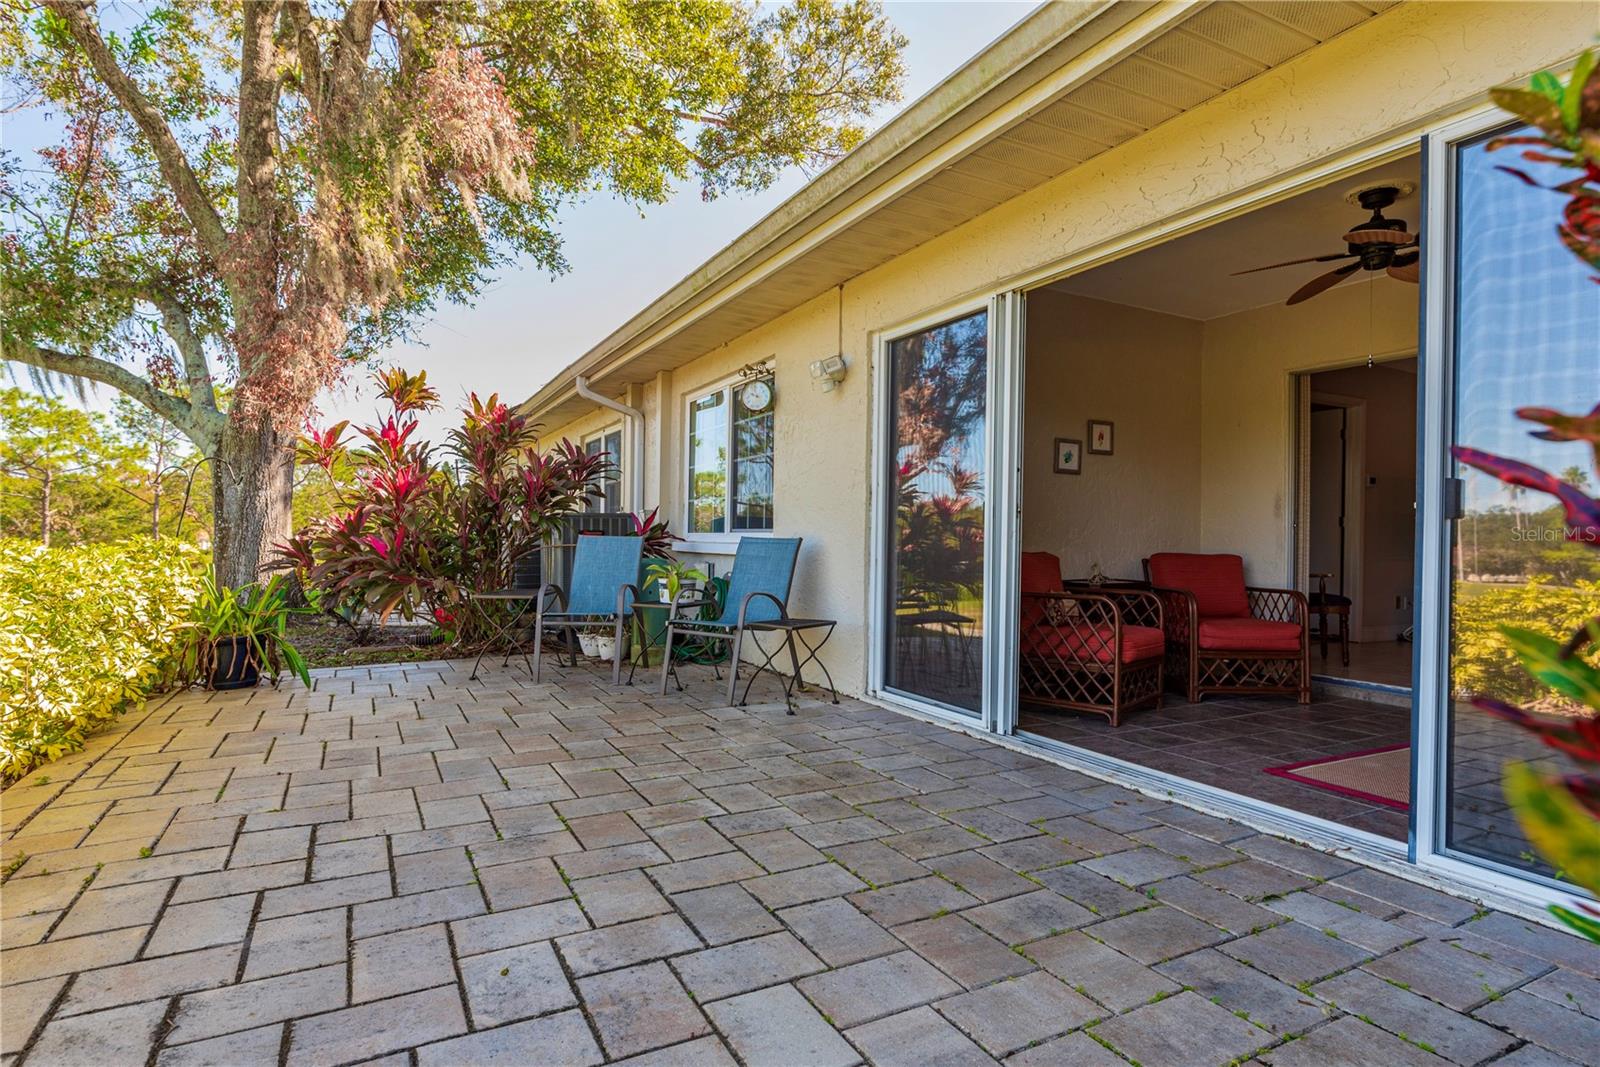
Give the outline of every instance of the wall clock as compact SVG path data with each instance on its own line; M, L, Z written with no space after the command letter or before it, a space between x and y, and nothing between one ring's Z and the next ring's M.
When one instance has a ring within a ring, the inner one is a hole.
M753 412L764 412L770 407L773 397L771 384L768 380L762 379L750 383L744 386L741 393L741 400L746 409Z

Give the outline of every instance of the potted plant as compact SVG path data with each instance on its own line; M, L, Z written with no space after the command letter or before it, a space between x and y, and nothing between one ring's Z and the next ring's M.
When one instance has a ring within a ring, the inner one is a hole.
M656 581L659 598L662 603L672 604L677 602L682 591L693 588L692 583L706 581L707 577L703 572L679 561L667 559L657 559L648 564L645 569L646 578Z
M263 667L271 670L275 685L284 666L309 686L310 679L304 658L287 638L288 616L296 613L289 603L289 586L285 576L277 573L262 583L231 588L218 583L214 568L202 580L200 594L192 607L188 627L192 632L193 675L211 690L229 690L253 687L258 683Z
M613 662L619 653L616 631L610 629L606 629L594 635L595 654L598 659L604 662Z
M601 632L598 628L586 627L578 630L578 638L582 654L591 658L599 657L598 642Z

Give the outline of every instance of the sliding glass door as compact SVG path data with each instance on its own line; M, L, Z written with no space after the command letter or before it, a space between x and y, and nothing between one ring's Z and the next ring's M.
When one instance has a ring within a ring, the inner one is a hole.
M1589 269L1556 237L1565 198L1498 168L1509 164L1544 186L1568 180L1572 173L1515 157L1515 150L1489 151L1494 138L1526 131L1499 129L1464 138L1433 152L1447 204L1434 217L1448 226L1448 251L1432 261L1444 269L1439 287L1443 392L1448 399L1442 425L1448 441L1539 468L1592 494L1598 474L1586 444L1540 437L1541 425L1517 418L1516 409L1534 407L1584 414L1600 400L1600 296ZM1567 539L1562 510L1553 496L1513 486L1443 455L1444 527L1436 585L1445 595L1439 651L1444 653L1439 759L1442 794L1435 830L1443 850L1504 867L1553 876L1526 840L1504 798L1500 782L1506 762L1531 760L1564 770L1564 761L1523 731L1473 708L1471 698L1490 697L1559 721L1584 714L1580 703L1554 694L1526 674L1498 626L1508 624L1560 640L1600 609L1600 551Z
M982 714L985 570L986 474L988 468L989 312L981 311L898 337L887 344L887 422L882 520L885 600L880 655L884 688L968 715Z

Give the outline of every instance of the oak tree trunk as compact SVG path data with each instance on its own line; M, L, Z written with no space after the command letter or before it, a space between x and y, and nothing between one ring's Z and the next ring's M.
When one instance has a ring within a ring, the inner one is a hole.
M266 420L253 425L228 419L213 460L214 513L213 554L219 583L232 587L257 582L276 545L290 536L294 435L277 432Z

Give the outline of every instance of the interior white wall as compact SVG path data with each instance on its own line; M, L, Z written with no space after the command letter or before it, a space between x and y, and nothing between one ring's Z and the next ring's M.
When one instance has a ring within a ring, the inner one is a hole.
M1096 562L1107 576L1138 577L1142 558L1153 551L1198 549L1200 528L1200 376L1202 324L1193 320L1043 289L1028 295L1027 316L1022 542L1024 550L1056 552L1067 576L1085 576ZM1081 475L1054 474L1054 438L1087 440L1087 420L1104 419L1115 423L1113 456L1084 454Z

